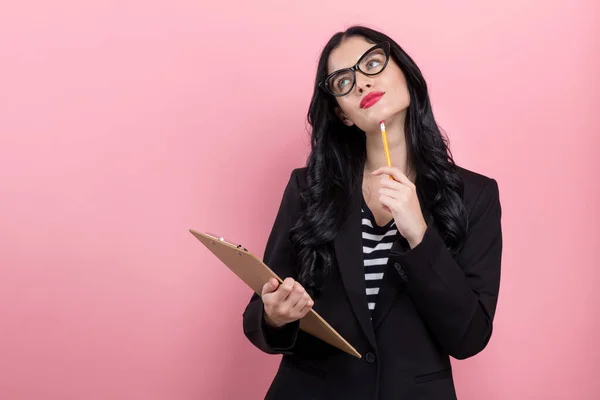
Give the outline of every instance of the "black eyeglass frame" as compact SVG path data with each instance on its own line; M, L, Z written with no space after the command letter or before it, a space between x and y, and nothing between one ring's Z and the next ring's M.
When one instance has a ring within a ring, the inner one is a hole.
M335 97L341 97L350 93L356 84L356 70L367 76L375 76L382 73L387 66L390 58L390 43L387 41L376 44L365 52L354 66L348 68L344 68L333 72L330 74L323 80L319 83L319 87L327 93ZM386 57L385 62L381 70L375 73L368 73L360 69L360 64L366 56L378 48L383 49ZM333 76L345 71L350 71L353 77L353 81L351 86L346 93L336 94L331 91L328 84L330 80Z

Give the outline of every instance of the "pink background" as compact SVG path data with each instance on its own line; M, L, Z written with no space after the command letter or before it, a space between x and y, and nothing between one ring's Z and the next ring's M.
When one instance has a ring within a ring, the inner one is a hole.
M379 2L306 0L294 3L278 1L55 1L5 2L0 12L0 393L1 399L262 399L280 358L261 354L242 335L241 314L251 292L189 234L187 228L218 232L261 255L290 169L303 164L308 148L305 120L318 53L332 33L358 22L387 31L416 59L428 81L437 119L449 136L457 163L496 178L500 184L504 215L505 248L502 285L494 336L488 348L475 358L453 364L460 399L596 399L600 390L598 255L599 190L600 8L598 1L461 1Z

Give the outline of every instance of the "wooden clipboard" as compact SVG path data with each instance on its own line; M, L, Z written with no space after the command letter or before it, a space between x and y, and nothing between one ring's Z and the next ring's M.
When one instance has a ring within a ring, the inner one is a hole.
M263 286L272 276L281 283L282 279L278 276L266 265L258 258L240 245L236 245L212 234L201 233L191 229L189 231L214 254L233 272L249 286L253 290L260 296ZM336 331L315 311L311 309L307 315L300 320L300 329L349 354L358 358L362 358L359 352L352 346Z

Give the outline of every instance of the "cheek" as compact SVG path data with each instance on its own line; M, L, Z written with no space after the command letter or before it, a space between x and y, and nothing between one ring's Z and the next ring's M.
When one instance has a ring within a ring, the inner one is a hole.
M400 105L404 108L408 107L410 103L410 95L408 89L405 85L398 87L398 97Z
M408 107L410 103L410 97L406 81L404 76L402 72L399 68L393 68L390 75L388 75L389 80L386 83L388 87L394 88L393 93L394 101L399 107L404 108Z
M352 98L348 96L344 96L338 100L338 104L346 116L352 120L355 120L359 113L359 106L354 102Z
M410 96L406 84L401 80L396 80L388 86L393 88L392 92L387 92L391 95L389 99L390 101L389 105L394 109L393 111L397 112L408 107L410 103Z

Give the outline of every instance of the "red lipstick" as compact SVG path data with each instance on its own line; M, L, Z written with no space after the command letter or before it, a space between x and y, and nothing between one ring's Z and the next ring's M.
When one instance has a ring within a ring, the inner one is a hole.
M362 109L366 109L372 106L378 102L385 93L381 92L370 92L361 100L360 104L360 108Z

